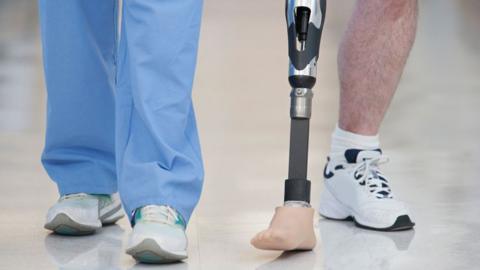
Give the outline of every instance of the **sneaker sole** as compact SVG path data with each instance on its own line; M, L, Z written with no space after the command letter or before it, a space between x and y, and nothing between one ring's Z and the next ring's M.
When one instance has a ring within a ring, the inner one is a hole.
M58 234L63 235L76 236L93 234L96 230L100 228L100 226L96 226L83 224L77 222L72 219L67 215L63 213L61 213L54 217L50 222L45 224L44 228L52 231Z
M327 191L322 195L327 197L322 199L320 207L317 211L320 215L326 218L331 220L342 221L352 221L357 227L365 229L388 232L389 231L400 231L412 229L415 225L415 223L411 221L410 217L407 215L402 215L397 217L395 221L391 226L385 227L375 227L363 224L357 221L354 215L352 215L352 211L342 204L337 200ZM333 215L339 216L342 218L337 218L330 216ZM321 212L324 211L324 213Z
M415 225L415 223L411 221L410 217L407 215L403 215L398 217L392 226L381 228L373 227L364 225L360 223L355 220L355 217L351 216L348 217L344 219L338 219L329 217L319 213L321 216L325 218L330 220L341 221L349 221L354 222L355 225L360 228L371 230L389 232L397 231L401 231L413 229Z
M410 217L407 215L401 215L403 216L398 216L396 220L392 226L384 228L379 228L371 227L358 223L353 217L355 225L358 227L371 230L382 231L388 232L389 231L401 231L413 229L415 225L415 223L411 221Z
M152 264L163 264L177 262L187 258L188 257L186 251L181 253L173 253L166 250L159 246L155 240L147 238L135 246L131 248L127 249L126 253L130 255L138 261L143 263Z

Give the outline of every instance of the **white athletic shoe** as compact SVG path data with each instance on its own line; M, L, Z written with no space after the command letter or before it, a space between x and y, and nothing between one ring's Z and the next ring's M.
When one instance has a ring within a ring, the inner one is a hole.
M93 233L104 225L113 224L124 216L119 197L117 193L110 195L97 195L82 193L76 193L62 196L55 205L50 208L47 213L47 219L44 227L58 234L67 235L84 235Z
M187 247L188 243L185 231L186 223L180 214L174 209L168 206L148 205L136 210L132 222L134 227L130 239L126 253L134 257L137 261L145 263L167 263L176 262L187 258Z
M393 231L411 229L415 225L411 220L409 211L404 203L395 199L388 182L386 178L379 170L378 166L388 160L382 153L380 149L371 151L354 149L348 149L343 156L330 156L324 170L325 186L324 190L321 196L320 205L318 210L321 215L327 218L341 220L353 220L357 226L370 229L386 231Z

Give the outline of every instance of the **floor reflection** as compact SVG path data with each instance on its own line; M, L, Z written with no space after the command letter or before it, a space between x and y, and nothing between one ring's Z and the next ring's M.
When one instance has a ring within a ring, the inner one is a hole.
M97 270L117 270L122 269L120 265L120 257L124 252L122 246L123 229L117 225L113 225L103 229L95 235L79 237L68 237L50 234L45 238L45 248L50 257L51 261L57 266L59 270L78 270L82 269Z
M357 270L361 269L376 270L382 270L399 269L396 267L392 267L396 260L400 260L408 250L414 238L415 234L414 230L395 232L381 232L361 229L356 227L350 222L333 221L324 219L320 219L318 225L320 240L315 250L311 252L285 252L272 261L258 267L257 270L292 269L300 269L304 270L317 269L340 270Z
M284 252L278 257L272 261L258 267L257 270L264 270L285 269L297 269L308 270L315 269L315 265L317 258L317 254L313 251L300 251L298 252Z
M130 270L141 270L156 269L181 270L185 270L189 269L189 267L188 263L182 262L173 264L158 265L138 264L134 265Z
M380 232L361 229L356 227L350 222L343 222L320 219L319 226L322 243L324 263L326 269L333 270L356 270L360 269L377 270L387 270L392 269L391 264L400 256L407 251L413 239L415 234L414 230L395 232Z

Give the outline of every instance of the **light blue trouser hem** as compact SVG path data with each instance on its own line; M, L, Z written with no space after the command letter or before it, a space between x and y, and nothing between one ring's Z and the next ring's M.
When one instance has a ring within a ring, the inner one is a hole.
M112 194L116 192L117 192L116 187L110 186L93 186L87 185L69 186L63 187L59 185L58 184L58 189L61 196L71 194L79 193L96 194Z

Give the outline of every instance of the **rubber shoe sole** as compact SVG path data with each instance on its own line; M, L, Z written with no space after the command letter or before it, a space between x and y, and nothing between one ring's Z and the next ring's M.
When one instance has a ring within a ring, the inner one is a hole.
M388 232L392 231L401 231L413 229L415 225L415 223L411 221L410 217L407 215L403 215L398 217L393 225L388 227L382 228L378 228L364 225L356 221L354 217L352 216L346 217L348 218L342 219L332 218L319 213L320 215L321 216L327 219L337 221L347 221L354 222L355 225L360 228L371 230Z
M391 226L385 227L374 227L363 224L357 221L351 210L350 210L335 198L331 194L327 189L322 195L320 206L317 212L323 217L331 220L344 221L352 221L357 227L365 229L388 232L389 231L400 231L412 229L415 225L415 223L411 221L410 217L407 215L402 215L397 217L395 221Z
M155 240L147 238L135 246L127 249L126 253L130 255L138 261L142 263L153 264L164 264L178 262L188 257L186 251L177 253L170 252L166 250L159 246Z
M415 223L411 221L410 217L407 215L401 215L403 216L398 216L395 222L392 226L384 228L376 228L363 225L359 223L353 218L353 220L356 226L361 228L379 231L386 231L384 232L393 231L401 231L413 229L415 225Z
M97 225L92 225L82 224L75 221L66 214L64 213L60 213L55 216L51 221L45 224L44 228L52 231L58 234L62 235L77 236L93 234L95 231L101 227L101 224Z

